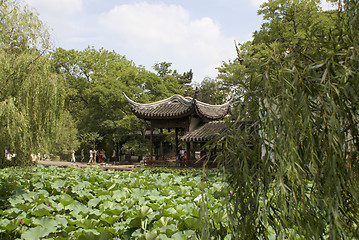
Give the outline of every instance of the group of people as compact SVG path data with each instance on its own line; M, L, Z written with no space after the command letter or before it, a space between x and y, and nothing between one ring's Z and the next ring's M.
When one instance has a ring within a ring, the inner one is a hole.
M88 164L96 162L103 163L101 162L106 162L106 158L105 151L103 149L100 151L94 149L90 149L89 153L90 153Z
M6 160L11 161L13 157L17 156L16 155L15 153L13 154L9 152L8 151L6 147L5 149L5 158Z
M106 155L104 150L102 149L101 151L94 149L90 149L89 154L89 159L88 164L95 163L99 163L106 162ZM76 162L75 154L75 150L72 150L71 153L71 162ZM79 161L83 162L85 158L84 151L84 149L82 149L81 152L81 160ZM117 151L113 150L112 159L114 161L116 161L116 152Z
M100 162L98 163L104 162L106 161L106 157L105 152L103 149L101 151L93 149L90 149L90 155L89 159L88 164L96 162ZM75 150L72 150L71 158L71 162L76 162L75 154ZM81 161L82 163L85 157L84 154L84 149L82 149L81 152Z

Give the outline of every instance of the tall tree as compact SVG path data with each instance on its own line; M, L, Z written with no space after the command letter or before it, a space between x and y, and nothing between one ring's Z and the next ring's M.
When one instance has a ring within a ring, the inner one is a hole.
M154 64L153 68L161 78L163 81L165 76L171 74L172 72L172 70L170 68L172 64L173 63L161 62L159 63L155 63L155 66Z
M232 131L226 138L222 160L225 165L234 194L230 198L231 204L228 208L235 239L252 239L273 237L279 239L351 239L359 237L358 230L359 184L358 179L359 165L358 160L359 144L358 139L359 113L357 108L359 87L358 57L359 41L357 28L359 22L356 16L359 5L358 1L344 1L335 12L324 12L319 9L318 1L271 0L262 5L259 12L267 22L263 24L261 30L255 33L253 41L243 44L239 53L241 59L224 65L221 70L221 79L240 93L239 115L236 116L237 126L244 120L252 120L253 125L242 131Z
M133 97L140 96L142 92L143 81L141 76L145 76L144 70L135 66L133 62L116 53L102 49L97 50L89 47L82 51L58 49L51 55L57 72L63 76L65 80L66 93L66 107L77 122L80 135L84 136L87 134L98 133L102 139L101 146L108 149L112 148L112 142L118 142L123 140L128 134L137 130L137 127L142 126L136 118L129 111L127 102L123 95L124 92Z
M183 94L182 86L178 82L176 78L169 74L173 72L169 68L171 64L160 64L157 66L158 74L152 73L140 67L135 66L133 62L115 52L102 49L97 50L93 48L89 47L83 51L67 50L59 48L53 52L52 57L57 73L64 77L66 90L65 103L67 109L76 120L79 132L79 137L85 142L91 142L91 148L93 144L93 140L89 141L87 136L99 135L100 139L97 140L97 147L101 147L106 148L109 152L113 147L113 143L117 143L124 148L134 150L130 146L138 145L142 148L135 149L140 155L145 151L142 147L146 147L144 136L146 125L135 117L129 109L127 101L124 97L123 92L136 101L146 103L161 100L175 94ZM131 144L125 144L126 141L131 141Z
M156 63L153 67L153 68L157 73L157 75L161 77L162 81L166 83L167 88L169 89L172 94L179 94L189 96L193 95L194 93L192 86L192 82L193 74L192 69L191 69L187 72L180 74L175 70L170 69L173 63L161 62L160 63Z
M49 35L45 26L39 19L36 13L30 10L17 1L7 0L2 0L0 3L0 40L1 44L0 53L0 148L2 152L5 149L10 152L16 154L16 164L27 164L31 163L30 154L40 152L44 153L53 147L52 142L62 110L63 102L63 88L61 78L52 71L51 63L46 56L47 53L50 48L50 40ZM0 154L1 161L0 165L4 165L4 154Z
M221 82L210 78L205 78L202 82L197 85L197 92L198 90L197 99L205 103L217 105L222 104L226 101L230 100L230 95L228 89L223 87Z

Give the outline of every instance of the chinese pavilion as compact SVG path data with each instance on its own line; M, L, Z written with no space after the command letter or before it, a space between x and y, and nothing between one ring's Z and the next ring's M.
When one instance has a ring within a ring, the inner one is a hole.
M163 100L151 103L138 103L130 99L124 94L127 100L131 110L137 117L144 120L149 123L150 137L150 160L146 165L150 165L153 159L153 133L154 129L175 129L175 150L176 154L179 154L179 132L183 132L185 134L180 138L181 142L186 144L186 151L187 167L194 159L194 154L192 155L191 143L197 143L202 144L214 138L215 134L212 133L220 133L225 129L226 125L224 121L218 121L225 117L228 113L230 104L229 102L221 105L213 105L202 102L190 97L185 97L178 95L173 95L173 96Z

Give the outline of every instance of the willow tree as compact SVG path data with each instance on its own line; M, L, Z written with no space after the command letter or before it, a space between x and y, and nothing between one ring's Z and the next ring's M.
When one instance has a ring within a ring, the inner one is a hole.
M221 68L221 77L227 86L234 86L240 95L237 121L250 120L247 124L252 122L256 131L242 130L229 132L226 138L222 158L233 193L228 208L234 239L357 239L359 235L359 163L358 159L359 145L359 94L359 68L358 1L339 1L338 11L322 12L319 6L319 1L307 0L271 0L262 5L260 11L266 21L259 32L255 32L253 41L243 44L238 52L239 58Z
M61 81L57 74L53 73L51 64L46 55L50 47L50 37L46 28L35 13L25 6L20 2L13 0L0 0L0 58L0 148L2 152L7 151L17 155L12 161L17 165L25 165L30 163L30 153L44 152L51 147L52 139L56 137L56 129L62 129L58 121L60 116L63 102ZM0 156L1 161L0 165L5 166L8 162L5 160L3 152Z

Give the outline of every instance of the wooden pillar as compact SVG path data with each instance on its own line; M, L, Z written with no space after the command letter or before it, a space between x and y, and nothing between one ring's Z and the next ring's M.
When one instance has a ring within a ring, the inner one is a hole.
M216 157L217 153L217 147L218 141L216 145L216 147L215 145L213 156L211 156L212 158L211 157L211 161L210 164L211 162L211 167L215 166L214 165L214 161Z
M190 161L190 156L191 148L191 144L192 143L188 142L186 144L187 151L186 149L186 158L188 163L186 165L188 166L188 164Z
M162 159L164 159L163 143L163 142L161 139L160 144L159 149L160 147L159 151L160 153L159 154Z
M207 159L207 155L205 149L203 147L205 143L201 142L203 143L200 143L200 153L201 165L203 165L203 164Z
M151 165L153 157L153 129L151 125L150 130L150 161L149 159L150 165Z
M176 158L179 153L178 142L178 133L179 131L178 130L180 129L176 128L175 129L175 154Z

